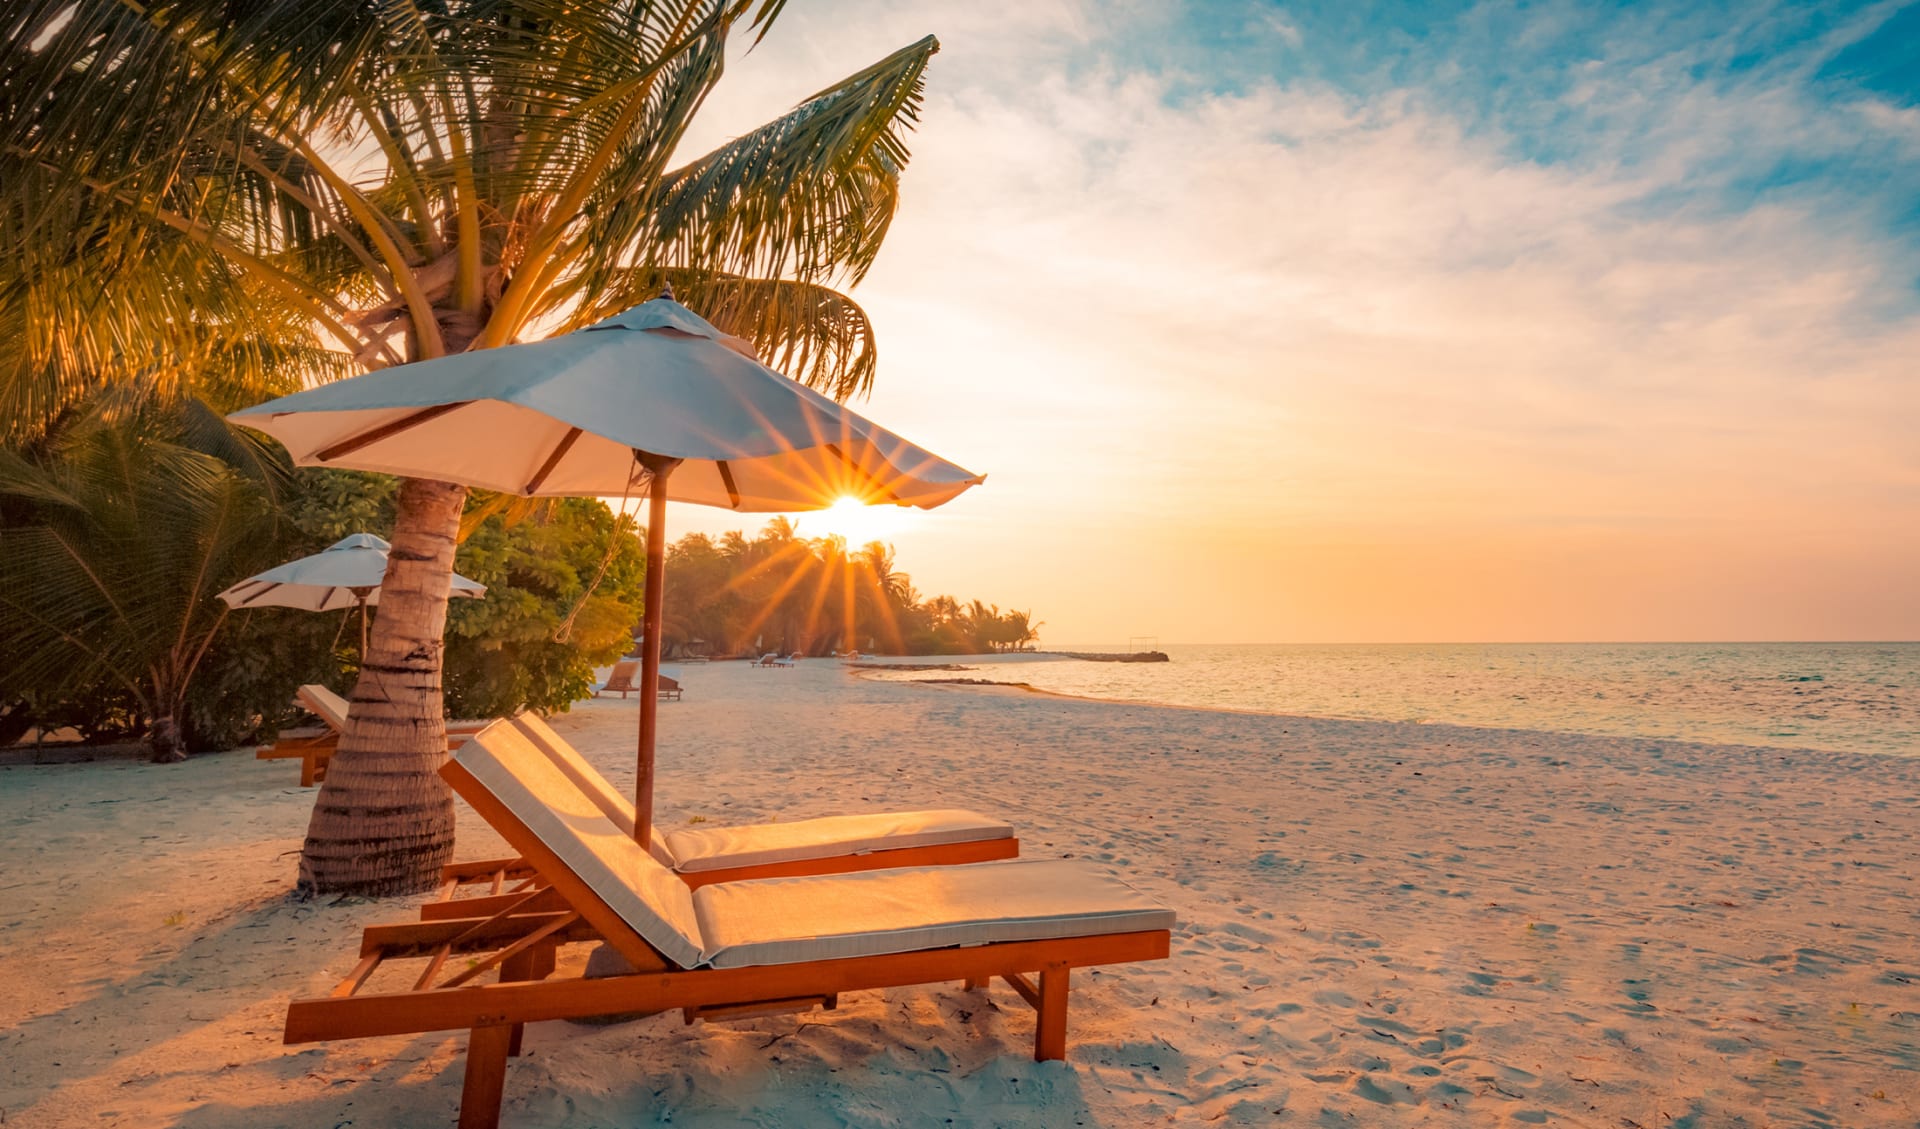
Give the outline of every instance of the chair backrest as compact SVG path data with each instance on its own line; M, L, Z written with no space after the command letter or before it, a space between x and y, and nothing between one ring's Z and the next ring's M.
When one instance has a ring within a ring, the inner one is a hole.
M532 711L523 711L511 720L533 744L611 821L630 837L633 833L635 818L634 804L616 789L568 742ZM673 867L676 861L659 828L651 827L650 846L652 855L665 866Z
M441 771L444 778L586 918L631 959L644 966L649 955L631 943L631 933L668 960L686 969L701 962L703 942L690 888L674 873L636 844L512 721L499 721L481 731L451 755Z
M681 687L677 680L665 675L659 675L657 678L657 689L664 691L680 691Z
M319 718L332 729L343 734L346 728L350 705L347 700L323 685L317 684L305 684L296 691L295 702Z
M604 689L612 691L637 689L635 683L641 664L638 660L622 660L615 664Z

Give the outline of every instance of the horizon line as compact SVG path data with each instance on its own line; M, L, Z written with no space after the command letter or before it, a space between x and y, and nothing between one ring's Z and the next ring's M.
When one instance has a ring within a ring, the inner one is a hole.
M1348 640L1241 642L1200 642L1184 641L1159 643L1155 646L1505 646L1582 645L1682 645L1705 646L1758 645L1920 645L1920 639L1614 639L1543 640L1407 640L1385 641ZM1053 646L1125 646L1117 643L1079 641L1038 647L1032 653L1041 653Z

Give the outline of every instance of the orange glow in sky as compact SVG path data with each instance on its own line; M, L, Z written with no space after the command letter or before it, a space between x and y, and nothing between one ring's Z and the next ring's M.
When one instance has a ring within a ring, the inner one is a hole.
M1146 9L1109 21L1078 4L888 5L875 2L792 9L757 51L732 63L687 152L740 132L929 30L942 36L896 222L876 266L854 294L873 318L882 345L876 391L858 410L989 481L939 510L798 515L803 534L890 540L919 590L1032 608L1055 646L1154 634L1163 642L1920 639L1920 333L1910 260L1859 215L1812 200L1663 209L1660 199L1695 183L1694 154L1779 131L1760 117L1798 104L1677 89L1658 161L1538 160L1418 92L1356 93L1278 73L1207 94L1177 87L1178 76L1101 63L1099 38ZM673 532L757 527L761 520L676 505Z
M803 537L840 536L853 551L871 541L895 542L917 525L921 510L893 505L867 505L854 497L843 497L826 509L793 515L798 534Z

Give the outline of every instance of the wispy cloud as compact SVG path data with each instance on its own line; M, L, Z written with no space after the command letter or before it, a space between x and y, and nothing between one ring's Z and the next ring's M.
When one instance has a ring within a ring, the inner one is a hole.
M1920 563L1920 395L1916 233L1900 227L1919 168L1912 97L1829 71L1899 14L1881 7L1809 27L1777 12L1732 20L1685 10L1597 19L1585 8L1480 6L1408 29L1378 28L1368 55L1311 11L1249 8L1227 24L1246 46L1230 53L1194 12L1039 4L910 10L847 4L795 19L737 67L719 116L735 131L929 29L945 41L893 242L860 295L878 319L885 354L874 415L993 477L988 486L900 539L920 585L1032 602L1061 639L1154 630L1167 639L1920 636L1920 597L1905 577ZM1338 65L1290 63L1321 47Z

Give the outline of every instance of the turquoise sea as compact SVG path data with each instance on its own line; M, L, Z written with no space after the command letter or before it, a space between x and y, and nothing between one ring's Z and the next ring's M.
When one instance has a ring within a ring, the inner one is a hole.
M893 678L972 677L1030 684L1038 689L1097 698L1313 716L1514 728L1753 745L1920 755L1920 643L1734 644L1162 645L1172 661L1164 664L1099 663L1042 654L891 660L906 663L949 661L976 668L975 672L902 672ZM1123 648L1083 646L1062 649L1114 652Z

